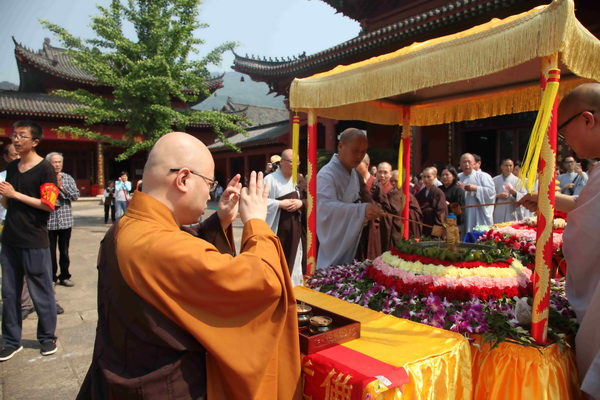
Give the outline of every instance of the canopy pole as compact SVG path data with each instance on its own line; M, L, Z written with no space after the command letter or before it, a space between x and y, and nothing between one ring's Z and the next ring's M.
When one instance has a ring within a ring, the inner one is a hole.
M300 119L296 112L293 117L292 130L292 182L294 186L298 183L299 145Z
M403 198L403 202L402 217L404 218L403 223L403 239L409 239L409 224L408 217L409 219L410 196L410 173L411 167L410 163L411 159L411 137L410 114L410 107L404 105L403 110L403 125L401 143L401 148L399 158L402 157L402 167L399 171L400 177L402 178Z
M552 235L553 227L555 196L555 164L557 144L557 122L558 94L551 101L551 106L546 109L543 105L539 113L548 112L552 113L549 126L547 128L541 148L539 166L539 181L536 252L535 257L535 270L533 276L533 283L534 293L532 311L532 322L531 335L538 344L543 345L548 343L547 331L548 325L550 286L550 273L552 264L553 244ZM558 54L541 58L541 86L542 92L546 91L548 85L558 85L560 78L560 70L558 70Z
M317 188L316 180L317 168L317 117L314 109L308 110L307 133L307 147L308 159L307 174L306 178L307 182L307 262L307 275L313 275L316 271L317 242L316 231L316 203L315 203Z

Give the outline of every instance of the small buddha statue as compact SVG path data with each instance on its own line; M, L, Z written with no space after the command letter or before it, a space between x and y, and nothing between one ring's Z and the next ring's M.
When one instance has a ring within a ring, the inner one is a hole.
M455 214L451 213L445 218L444 226L446 233L446 248L453 252L457 252L457 248L460 241L460 236L459 229L457 225L457 219Z

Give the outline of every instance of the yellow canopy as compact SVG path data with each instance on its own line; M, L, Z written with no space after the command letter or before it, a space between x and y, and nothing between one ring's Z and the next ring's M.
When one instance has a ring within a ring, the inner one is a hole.
M496 19L459 33L414 44L391 53L346 66L339 66L328 72L293 81L290 94L290 106L293 110L305 112L313 109L317 116L345 120L362 120L379 124L398 125L402 123L402 106L411 106L410 124L420 126L483 118L505 114L537 110L540 104L540 58L560 52L561 93L570 91L574 87L587 80L600 81L600 42L575 18L573 0L555 0L551 4L500 20Z

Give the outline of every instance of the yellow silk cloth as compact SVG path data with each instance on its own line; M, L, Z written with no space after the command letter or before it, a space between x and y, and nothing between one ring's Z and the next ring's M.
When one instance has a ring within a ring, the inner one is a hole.
M297 299L317 306L361 322L361 338L342 344L354 350L392 365L405 368L411 382L402 388L402 399L471 399L472 384L471 379L471 350L467 340L462 335L376 312L297 285L293 290ZM399 394L395 391L390 397L381 395L377 399L397 399Z
M473 399L490 399L499 400L530 399L543 400L558 399L565 400L582 398L576 366L575 355L573 349L569 347L560 348L557 344L544 347L527 347L510 342L503 342L495 349L489 352L490 344L482 345L482 351L473 348L472 353L473 377L474 388L473 393ZM481 344L482 340L480 336L476 335L476 341Z
M489 344L483 345L481 337L475 334L475 339L481 346L481 351L468 345L466 339L461 335L373 311L303 287L294 287L297 299L337 313L361 322L361 338L342 344L347 347L395 366L403 367L409 375L411 382L402 388L402 394L387 392L373 398L379 400L400 399L483 399L487 400L544 399L581 400L574 351L567 346L562 349L556 344L544 347L526 347L510 342L504 342L491 352Z
M417 42L398 50L349 65L340 65L331 70L305 78L295 78L291 85L289 101L291 109L298 112L310 112L321 117L342 120L358 120L387 125L402 125L403 106L411 106L410 125L415 126L427 126L459 121L480 119L498 115L537 110L541 100L539 86L539 58L559 53L563 75L574 75L596 81L600 80L600 43L575 17L573 0L554 0L549 4L500 20L496 19L460 32L422 42ZM573 86L563 80L561 92L569 91Z

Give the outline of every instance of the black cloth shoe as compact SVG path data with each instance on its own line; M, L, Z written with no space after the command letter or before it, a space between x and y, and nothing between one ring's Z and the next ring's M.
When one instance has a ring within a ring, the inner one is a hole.
M74 283L69 279L61 279L60 281L59 279L59 284L66 287L73 287L74 285Z
M56 310L58 315L59 315L64 313L64 308L62 307L57 303L56 304Z
M42 343L41 344L41 353L44 357L45 356L51 355L57 352L57 350L56 341L47 341Z
M31 314L36 310L33 308L29 308L31 309L22 309L22 320L24 320Z
M23 346L19 346L18 348L11 346L4 346L0 351L0 362L6 361L12 358L16 353L20 352L23 348Z

